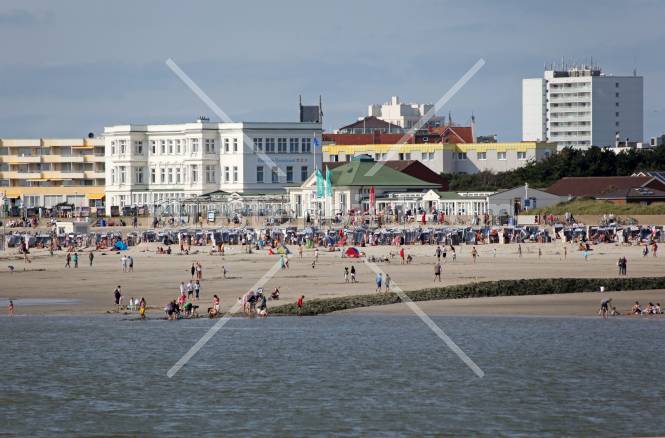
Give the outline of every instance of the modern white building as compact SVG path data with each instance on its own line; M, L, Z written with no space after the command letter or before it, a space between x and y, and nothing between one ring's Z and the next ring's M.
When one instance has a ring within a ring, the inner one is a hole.
M390 102L382 104L373 104L368 106L368 116L377 118L384 121L401 127L405 129L410 129L429 111L435 107L431 104L401 103L398 96L392 96ZM434 116L427 124L431 126L438 126L443 124L446 118Z
M621 76L605 75L599 67L583 65L562 69L549 69L544 72L544 77L524 79L522 83L522 136L524 141L545 141L557 143L559 149L564 147L585 148L593 146L605 147L614 145L616 140L643 141L643 78L635 74L631 76Z
M166 125L122 125L106 127L104 131L106 172L106 208L109 215L112 207L165 205L195 195L200 195L220 190L231 193L260 193L283 192L285 187L301 185L321 162L321 151L315 151L313 139L321 143L321 124L298 122L263 123L257 122L225 123L211 123L204 117L193 123Z

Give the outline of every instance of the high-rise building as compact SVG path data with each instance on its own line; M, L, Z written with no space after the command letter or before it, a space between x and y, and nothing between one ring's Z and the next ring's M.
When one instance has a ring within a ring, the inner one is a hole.
M166 125L125 125L106 127L104 131L106 151L106 210L110 215L111 207L143 206L150 207L175 203L186 197L218 191L245 193L261 193L282 192L286 186L298 185L307 179L321 161L321 152L315 150L314 138L321 142L321 123L294 122L262 123L258 122L214 123L203 117L193 123Z
M103 206L105 182L104 140L91 135L87 138L67 139L40 138L36 139L0 139L0 199L4 198L6 207L35 208L39 207L52 208L60 204L66 204L75 208Z
M410 129L428 112L434 108L434 104L401 103L398 96L392 96L390 102L382 104L377 104L369 105L368 110L368 116L373 117L398 126L405 129ZM445 117L433 116L427 123L426 126L439 126L445 123Z
M605 147L614 145L616 141L643 141L643 78L634 74L630 76L605 75L599 67L583 65L558 69L552 68L545 70L543 78L524 79L522 83L522 137L524 141L545 141L557 143L558 147L587 148L593 146Z

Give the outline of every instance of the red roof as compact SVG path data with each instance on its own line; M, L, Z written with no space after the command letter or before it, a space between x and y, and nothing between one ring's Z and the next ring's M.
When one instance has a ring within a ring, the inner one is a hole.
M385 133L373 132L375 133L361 134L343 134L323 133L322 136L323 142L328 141L333 142L338 145L355 145L378 144L396 144L405 135L400 133ZM411 138L404 143L413 143L413 139Z
M665 190L665 185L657 179L653 177L629 176L611 176L607 177L564 177L550 186L545 191L549 193L561 196L594 197L609 193L641 187L648 187L660 190Z
M452 144L461 143L474 143L473 129L472 127L458 126L452 126L448 125L446 126L429 128L429 133L440 135L442 143Z

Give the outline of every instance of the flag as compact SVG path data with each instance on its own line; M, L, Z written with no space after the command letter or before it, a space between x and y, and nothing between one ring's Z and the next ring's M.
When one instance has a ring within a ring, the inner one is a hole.
M375 187L373 186L370 187L369 200L369 204L370 210L373 210L375 207Z
M316 148L321 147L317 137L314 135L312 139L312 143L315 149Z
M324 189L324 181L323 176L320 170L318 168L316 171L316 196L317 198L321 198L325 196Z
M333 195L331 175L332 173L328 167L326 165L326 171L325 192L325 196L327 197L331 197L331 199Z

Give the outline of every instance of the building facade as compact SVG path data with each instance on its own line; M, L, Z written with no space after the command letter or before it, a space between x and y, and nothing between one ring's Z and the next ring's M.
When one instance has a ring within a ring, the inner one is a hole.
M322 158L314 149L314 138L321 142L321 123L263 123L253 122L231 123L212 123L203 118L193 123L166 125L120 125L105 128L107 213L111 213L111 207L140 206L152 207L219 190L241 193L267 193L283 191L284 187L299 185L308 178Z
M59 204L65 203L78 207L102 206L104 201L105 173L104 140L100 138L54 139L41 138L39 139L0 139L0 197L4 197L7 207L52 208Z
M437 173L476 173L482 171L498 172L512 170L522 166L531 161L537 161L549 156L556 151L556 144L541 142L516 142L510 143L500 142L498 143L460 143L456 144L436 143L378 144L367 144L341 145L330 143L323 145L323 160L336 162L349 161L355 156L366 155L373 157L376 161L399 160L418 160Z
M603 74L600 68L592 66L578 66L559 70L551 69L545 71L543 78L524 79L522 83L522 137L524 141L545 141L557 143L558 147L588 148L592 146L604 147L614 145L617 140L643 141L643 78L639 76L615 76Z

